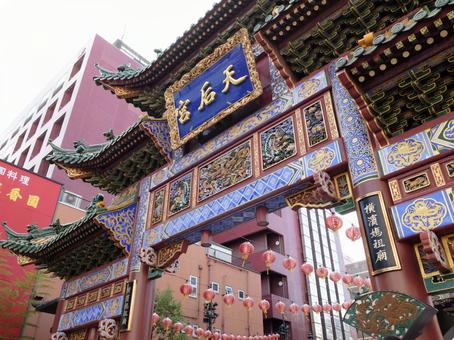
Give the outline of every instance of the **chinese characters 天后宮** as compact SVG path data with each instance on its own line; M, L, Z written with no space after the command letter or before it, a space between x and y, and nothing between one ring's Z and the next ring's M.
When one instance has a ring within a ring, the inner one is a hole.
M221 92L225 94L229 92L230 84L236 86L242 83L247 79L248 75L244 75L238 78L234 78L235 74L234 65L229 65L223 72L224 76L225 76L223 81L224 87ZM201 96L200 104L197 111L202 112L205 108L216 100L217 94L213 89L209 82L207 80L202 86L200 90ZM190 104L190 99L180 100L178 108L175 109L176 118L177 118L180 124L183 124L190 120L191 113L188 109L188 105Z

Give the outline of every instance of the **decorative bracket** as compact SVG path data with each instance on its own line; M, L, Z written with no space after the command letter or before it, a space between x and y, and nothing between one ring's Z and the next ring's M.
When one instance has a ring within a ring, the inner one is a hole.
M314 182L314 186L296 193L285 198L288 206L295 210L299 208L326 208L331 206L335 203L339 201L339 199L336 193L335 187L329 175L325 172L321 171L313 174Z
M105 319L100 321L98 325L98 329L99 339L102 340L114 340L116 337L118 333L118 327L116 321L113 319Z

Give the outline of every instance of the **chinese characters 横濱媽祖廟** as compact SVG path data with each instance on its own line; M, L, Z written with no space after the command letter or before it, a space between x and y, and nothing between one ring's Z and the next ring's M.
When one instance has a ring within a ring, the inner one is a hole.
M176 116L180 123L183 124L185 123L190 119L191 113L188 109L188 105L190 104L190 100L188 99L184 100L180 100L179 103L179 107L175 110Z
M201 102L198 108L199 111L202 111L205 107L206 106L212 103L216 98L216 93L210 85L210 84L207 80L203 85L200 91L201 93Z
M229 65L223 72L224 76L225 74L225 80L224 78L223 82L225 85L222 91L222 93L227 93L229 90L230 84L237 85L241 84L241 83L247 79L247 75L245 75L241 77L236 79L232 77L235 75L235 71L233 69L233 65Z

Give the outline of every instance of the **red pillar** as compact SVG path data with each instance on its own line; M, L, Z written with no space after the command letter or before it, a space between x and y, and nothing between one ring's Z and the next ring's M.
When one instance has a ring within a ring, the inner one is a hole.
M129 331L121 332L120 340L138 340L151 339L151 317L153 312L154 292L155 285L154 280L148 280L148 267L142 264L139 272L131 272L129 279L136 281L134 297L131 307L131 311L130 315L131 321L131 328Z
M419 271L419 267L412 244L401 242L395 242L396 248L400 261L402 269L379 274L375 276L371 276L371 280L374 290L392 290L407 294L429 305L433 305L430 297L425 290L424 284ZM381 191L386 211L389 219L390 213L388 208L393 205L388 186L382 180L375 179L359 184L353 191L355 197L360 197L375 191ZM427 324L418 340L442 340L443 338L437 319L434 317L431 322ZM361 226L362 238L367 254L367 239L364 237L365 229L359 209L357 212L359 217L358 220ZM391 221L387 221L392 225Z

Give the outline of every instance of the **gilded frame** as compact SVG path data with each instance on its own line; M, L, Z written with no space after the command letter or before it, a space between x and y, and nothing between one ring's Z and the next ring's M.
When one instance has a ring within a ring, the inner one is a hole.
M260 168L262 172L266 171L292 158L298 154L298 150L297 141L298 137L296 132L294 114L286 117L280 120L276 123L269 126L259 132L258 137L259 146L258 150L260 162ZM262 149L263 148L262 141L262 135L288 119L291 121L292 128L294 140L294 150L292 154L286 158L281 160L278 162L271 165L267 167L264 167L264 163Z
M177 81L167 88L164 94L166 105L166 116L169 125L172 149L176 149L225 117L261 95L263 90L255 64L255 60L248 34L247 29L243 28L237 32L222 45L216 48L210 55L203 59L189 72L184 75ZM227 53L237 46L238 44L242 44L250 77L251 82L253 86L253 91L232 104L211 119L203 123L182 138L180 138L177 119L175 113L174 94L183 88L217 62Z
M402 186L404 190L405 193L410 193L424 188L431 185L430 177L429 176L427 171L425 170L413 175L406 177L402 179ZM411 190L407 190L406 186L405 185L405 181L415 178L424 174L427 179L428 183L415 189Z
M303 120L305 134L307 143L307 147L311 149L324 142L330 139L330 135L327 124L326 123L327 118L326 109L323 102L321 101L324 101L324 94L323 96L318 98L318 99L303 107L302 106L301 112ZM310 143L309 138L308 129L305 110L310 107L318 103L320 106L320 108L322 112L323 124L326 133L326 137L312 145Z
M422 243L418 243L414 245L414 249L416 257L418 262L418 266L422 277L424 279L432 278L432 277L440 275L440 272L438 271L433 272L429 274L427 274L424 270L422 262L422 259L419 252L419 247L422 246Z
M353 191L350 178L348 172L343 172L333 177L333 182L335 186L335 189L337 197L342 200L343 199L347 199L353 196ZM350 195L341 197L339 190L339 186L337 180L337 179L342 176L345 176L347 181L347 185L349 190Z
M364 236L365 228L361 228L361 232L364 242L362 243L366 243L367 249L367 254L366 254L369 270L372 276L391 271L401 270L402 269L398 252L397 251L394 236L393 230L391 228L387 211L384 202L382 194L380 191L376 191L365 194L355 199L357 210L359 210L359 202L360 200L371 196L378 195L379 200L383 214L385 222L385 227L388 233L391 244L391 248L396 261L396 265L395 266L378 270L373 270L373 266L371 261L370 254L369 244L367 240ZM361 223L364 224L362 218L361 219Z
M200 203L209 199L210 199L226 190L254 177L254 156L256 152L257 152L253 146L253 142L252 138L249 138L238 144L217 156L206 162L197 167L197 174L195 182L196 182L196 203ZM200 200L200 173L202 168L206 166L224 156L235 149L245 145L249 145L250 154L250 161L251 165L250 166L251 174L238 182L224 188L222 190Z

